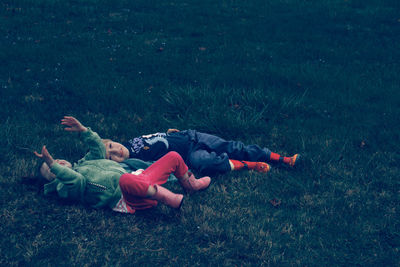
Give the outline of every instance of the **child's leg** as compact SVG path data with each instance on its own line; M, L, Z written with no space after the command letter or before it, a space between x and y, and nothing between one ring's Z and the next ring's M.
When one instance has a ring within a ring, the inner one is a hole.
M180 155L176 152L169 152L150 166L145 170L141 173L149 177L151 181L157 182L159 184L165 183L172 172L178 178L184 177L184 175L188 172L188 168Z
M209 152L205 150L197 150L193 151L189 154L188 161L191 168L200 172L204 174L226 173L233 170L239 170L245 167L248 169L255 170L259 172L265 173L269 171L270 167L267 163L263 162L241 161L230 159L229 158L226 152L218 155L214 152Z
M152 207L157 205L157 201L155 199L165 202L167 198L165 197L166 189L157 190L157 184L162 184L166 182L171 173L175 173L177 178L182 177L187 173L188 168L180 156L175 152L171 152L166 155L154 163L139 175L135 175L127 173L122 175L120 178L119 183L121 191L127 203L132 207L136 209L143 209ZM176 199L181 201L183 197L182 195L177 195ZM165 194L161 197L156 197L161 195L157 194L158 191ZM175 204L167 203L169 205L176 206ZM172 192L169 196L175 196Z
M257 145L246 145L239 141L227 141L217 136L207 134L198 132L196 134L198 141L197 147L206 147L208 151L214 151L218 154L226 153L229 159L233 159L243 161L243 160L253 162L263 162L272 161L281 162L294 166L296 162L299 158L299 155L297 154L291 157L283 157L276 153L272 152L267 148L262 148Z
M151 185L150 185L146 193L146 196L144 197L148 197L150 198L154 197L154 196L157 192L157 190L155 186Z
M175 194L168 190L158 185L150 185L146 178L144 174L137 175L126 173L121 176L119 182L120 187L124 198L126 202L131 208L136 209L144 209L152 207L158 205L156 200L161 201L167 205L176 208L180 207L183 199L183 195L179 194Z
M266 162L269 158L270 151L266 148L262 148L257 145L246 145L239 141L227 141L217 136L212 135L198 132L197 131L196 136L198 141L196 146L193 150L201 149L214 152L219 155L222 155L224 152L228 157L229 159L244 160L256 162Z
M230 165L232 170L240 170L244 168L246 168L250 170L254 170L258 172L265 173L267 173L270 169L270 165L264 162L257 162L243 161L233 160L229 160Z
M176 152L173 151L168 153L145 170L142 174L147 176L153 181L159 180L159 177L164 180L168 178L171 173L174 173L178 179L180 183L188 192L192 192L207 188L211 181L210 177L205 177L198 179L195 178L194 175L188 172L188 168L181 156Z
M271 152L270 155L270 161L272 161L284 163L289 165L293 167L294 165L295 167L296 161L298 161L300 157L300 155L298 154L293 155L295 156L289 157L285 157L273 152Z
M167 205L174 208L178 209L181 207L183 200L183 195L181 194L177 194L173 193L167 189L159 185L154 185L154 186L150 191L152 192L149 192L152 198L162 202Z
M209 152L206 150L198 149L196 150L192 150L188 155L187 161L191 169L206 175L221 174L231 171L231 168L229 162L229 156L225 153L218 155L214 152Z
M137 175L126 173L120 177L119 181L119 185L123 196L127 204L134 209L143 209L150 208L157 205L157 201L153 200L154 199L147 198L151 192L151 187L154 187L141 175Z
M176 208L179 208L183 197L172 196L170 192L162 187L156 184L164 183L172 172L178 179L180 183L187 191L192 192L200 190L208 187L211 181L210 177L204 177L200 179L196 179L193 175L188 173L188 168L181 156L176 152L172 152L174 151L168 153L145 170L142 175L146 176L152 181L156 183L155 187L156 191L153 197L158 200L160 200L169 205ZM149 194L151 195L154 191L150 188Z
M181 194L175 194L164 188L158 185L166 182L170 174L173 173L179 178L184 176L188 169L181 157L175 152L171 152L166 155L154 163L141 173L142 174L137 175L126 173L121 176L119 182L120 188L126 202L134 209L146 209L157 205L157 200L161 201L170 206L176 208L180 207L183 197Z

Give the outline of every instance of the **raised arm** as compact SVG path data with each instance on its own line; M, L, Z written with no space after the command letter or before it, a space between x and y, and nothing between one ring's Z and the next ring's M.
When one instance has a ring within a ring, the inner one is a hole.
M88 130L87 127L83 126L77 119L71 116L63 116L65 117L61 120L61 124L64 125L69 126L65 128L66 131L81 132L85 132Z
M82 200L82 193L85 187L86 183L86 179L79 173L70 168L63 166L56 162L51 166L51 172L55 174L57 178L53 183L47 184L44 187L44 193L47 194L56 191L60 197L75 200Z
M55 177L56 179L44 185L44 193L47 194L53 192L57 192L60 197L73 199L80 200L82 191L85 187L85 180L83 176L69 167L61 165L57 161L53 159L49 152L44 145L42 148L41 154L35 151L34 154L38 157L43 159L50 168L51 172Z
M94 132L88 127L83 126L77 119L71 116L63 116L65 117L61 120L61 124L67 126L64 130L72 132L77 132L81 133L81 137L83 142L89 147L89 151L82 160L104 159L106 154L105 153L105 147L97 133Z
M66 181L77 179L82 179L82 175L81 175L70 168L70 167L59 164L60 161L62 161L67 162L63 160L55 160L53 158L48 151L45 145L42 148L41 154L35 151L34 154L38 157L43 159L49 167L59 180ZM71 166L70 163L69 166Z

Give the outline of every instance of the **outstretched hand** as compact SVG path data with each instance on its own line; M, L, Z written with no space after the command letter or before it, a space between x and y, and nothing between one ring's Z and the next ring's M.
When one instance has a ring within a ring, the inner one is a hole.
M65 128L66 131L81 132L87 131L87 128L80 123L77 119L71 116L63 116L65 117L61 120L61 124L63 125L70 126Z
M42 150L40 155L38 152L34 151L34 154L38 157L44 159L44 160L49 167L53 166L54 160L48 151L45 145L44 147L43 145Z

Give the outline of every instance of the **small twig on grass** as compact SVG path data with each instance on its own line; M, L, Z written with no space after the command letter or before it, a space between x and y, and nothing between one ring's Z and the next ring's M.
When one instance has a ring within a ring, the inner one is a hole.
M153 252L157 252L165 250L164 248L154 249L140 249L136 248L135 250L146 251Z

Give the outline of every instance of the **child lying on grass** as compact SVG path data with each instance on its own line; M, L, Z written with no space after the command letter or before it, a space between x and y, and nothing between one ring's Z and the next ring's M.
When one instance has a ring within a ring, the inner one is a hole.
M265 162L280 162L293 167L298 164L300 155L296 154L291 157L285 157L273 152L266 148L262 148L257 145L245 145L239 141L228 141L216 136L191 130L180 131L175 129L170 129L165 133L158 133L134 138L123 144L107 139L102 140L106 147L106 158L114 161L121 162L129 158L134 158L146 161L154 161L171 151L175 151L179 153L190 168L194 171L209 175L214 174L222 174L234 170L247 169L265 173L270 170L270 165Z
M34 151L36 156L44 160L40 167L40 174L47 182L44 186L44 194L56 192L59 197L68 199L77 200L94 208L108 207L115 211L133 213L137 210L150 208L157 205L158 200L173 208L180 208L183 200L183 194L175 194L160 185L165 183L171 173L175 174L183 188L190 193L207 188L211 181L210 176L197 179L190 173L181 156L175 152L168 153L145 170L139 170L134 173L127 173L117 162L105 159L106 152L105 147L98 135L89 128L84 127L79 121L72 117L65 116L61 124L68 126L65 130L69 131L80 132L83 142L89 146L89 152L73 166L70 162L58 159L54 160L44 145L40 154Z

